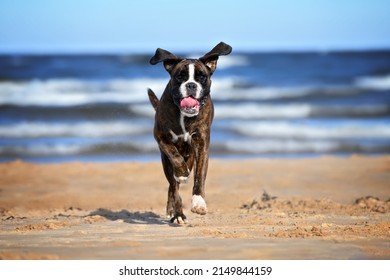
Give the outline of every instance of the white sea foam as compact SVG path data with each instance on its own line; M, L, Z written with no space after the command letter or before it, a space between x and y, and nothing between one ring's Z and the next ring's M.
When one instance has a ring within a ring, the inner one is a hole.
M69 145L57 143L58 144L45 145L23 146L17 145L9 147L10 146L4 146L0 147L0 155L14 155L33 156L62 155L74 155L83 152L84 148L78 145Z
M216 118L237 118L242 119L265 118L300 118L309 116L312 110L310 106L311 105L303 104L277 105L263 105L248 103L241 104L223 105L224 104L215 105L215 112Z
M233 67L241 66L245 66L250 64L250 62L247 56L239 55L231 55L227 56L221 56L218 61L217 68L222 69Z
M157 79L141 78L139 79L115 79L103 81L95 81L70 79L35 80L24 82L0 82L0 105L39 106L77 106L89 104L104 103L120 103L124 104L148 102L146 89L151 88L160 97L169 79ZM228 78L219 78L213 79L211 93L212 97L216 100L229 101L242 101L247 100L254 101L271 100L287 98L297 98L314 94L318 94L318 90L334 94L350 94L353 89L346 87L332 87L326 88L304 87L262 87L256 86L246 87L245 82L238 78L234 77Z
M385 104L367 105L354 105L332 106L318 106L305 103L289 103L285 105L275 104L259 104L248 102L241 102L233 104L221 104L215 103L215 114L217 118L253 119L268 118L284 118L289 119L300 118L304 118L312 116L323 116L327 117L332 116L359 116L357 117L372 116L386 114L389 112L389 106Z
M69 155L92 154L100 154L116 152L116 153L125 154L137 152L140 153L158 153L158 145L153 141L130 141L132 142L117 143L108 142L94 143L62 143L58 142L45 144L46 143L32 144L18 144L11 146L0 146L0 156L64 156Z
M224 69L239 66L245 66L250 64L250 62L247 56L241 55L230 55L226 56L220 56L218 60L217 67L217 69ZM194 54L196 53L192 54L186 55L186 57L191 58L199 58L203 56L203 54Z
M34 122L26 122L28 121L16 124L4 124L0 125L0 137L17 138L51 137L73 136L82 137L101 137L118 136L135 135L152 132L152 125L149 127L139 124L133 124L129 122L119 121L108 121L69 123L56 123Z
M131 79L127 80L121 79L116 79L104 81L93 81L70 79L35 80L24 82L0 82L0 105L39 106L74 106L98 103L108 103L112 102L119 103L123 103L148 102L146 89L151 88L160 97L169 79L154 79L142 78L140 79ZM231 79L214 82L223 90L234 87L235 80Z
M367 89L380 90L390 90L390 75L385 75L387 76L367 77L363 77L356 79L355 84L359 87Z
M244 135L252 137L286 139L346 139L350 138L373 139L390 139L390 123L375 124L352 122L345 123L341 122L333 125L323 125L314 123L310 124L296 123L281 121L236 121L231 124L230 129Z
M244 88L240 87L240 81L235 79L220 79L213 81L212 88L212 95L215 99L222 100L268 100L286 98L295 98L305 96L313 93L314 89L309 87L254 87Z
M356 94L360 92L360 89L353 86L283 86L279 87L269 86L245 86L245 82L237 78L232 77L230 78L225 78L213 80L212 89L212 95L215 99L222 100L256 100L261 101L283 99L294 99L308 96L323 95L321 96L330 95L335 97L340 96L348 96Z
M225 145L227 149L234 152L255 154L259 153L316 153L333 152L338 150L340 146L337 142L329 141L308 141L286 140L281 140L274 139L270 140L259 140L253 141L249 140L239 141L227 141Z
M110 102L121 103L144 102L148 101L146 91L147 87L151 87L157 92L162 92L167 80L157 79L138 79L134 80L113 80L96 82L92 81L72 80L46 80L48 81L35 80L27 82L0 82L0 105L43 106L74 106L95 103L106 103Z
M148 103L149 104L144 104L130 105L128 110L140 116L148 117L151 118L155 116L155 110L152 106L152 105Z

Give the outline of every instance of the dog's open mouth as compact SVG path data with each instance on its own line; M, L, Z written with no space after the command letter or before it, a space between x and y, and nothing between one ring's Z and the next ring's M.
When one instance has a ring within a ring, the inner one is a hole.
M180 108L182 112L188 116L194 116L198 114L199 113L200 105L199 101L195 98L191 96L190 96L182 99L180 103Z

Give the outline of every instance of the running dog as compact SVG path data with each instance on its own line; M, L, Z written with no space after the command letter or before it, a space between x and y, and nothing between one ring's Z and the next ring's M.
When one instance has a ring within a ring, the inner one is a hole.
M231 54L232 47L222 42L199 59L188 59L177 56L165 50L158 48L155 54L149 61L153 65L162 62L166 70L170 75L170 79L159 101L152 90L148 89L149 100L156 111L155 117L154 136L159 146L164 172L169 184L167 207L167 213L171 222L186 223L187 219L183 212L182 200L179 193L180 184L187 182L194 167L194 180L191 211L204 216L208 212L205 200L205 183L208 167L208 152L210 140L210 130L214 114L214 108L210 95L211 77L216 69L219 56Z

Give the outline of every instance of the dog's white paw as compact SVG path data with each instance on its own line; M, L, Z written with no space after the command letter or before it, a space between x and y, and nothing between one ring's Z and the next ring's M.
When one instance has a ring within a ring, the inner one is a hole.
M168 213L167 211L166 218L170 220L171 219L175 216L174 215L173 213Z
M187 219L183 219L182 217L178 217L177 219L177 223L180 224L187 224Z
M195 213L202 215L205 215L207 212L207 206L205 201L202 196L198 195L193 195L192 198L192 205L191 210L194 214Z
M171 216L169 220L170 220L170 223L176 223L180 225L181 224L187 224L188 222L187 218L183 215L184 216L177 216L173 215L175 216Z

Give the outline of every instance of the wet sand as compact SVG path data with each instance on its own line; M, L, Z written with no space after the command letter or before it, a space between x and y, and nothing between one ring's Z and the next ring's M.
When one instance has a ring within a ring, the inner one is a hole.
M160 163L83 163L35 164L18 161L0 164L0 259L236 259L390 259L390 160L390 156L374 157L353 156L348 158L326 157L307 159L269 159L224 161L211 159L206 186L206 198L209 212L205 217L191 213L190 208L192 187L190 183L182 187L181 194L189 222L184 225L170 224L165 216L167 185Z

